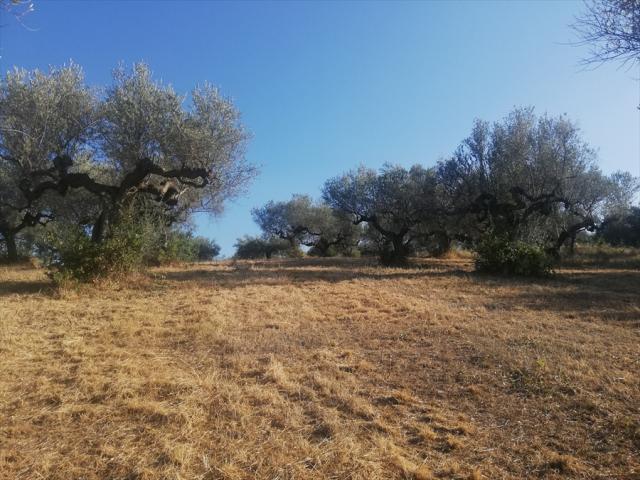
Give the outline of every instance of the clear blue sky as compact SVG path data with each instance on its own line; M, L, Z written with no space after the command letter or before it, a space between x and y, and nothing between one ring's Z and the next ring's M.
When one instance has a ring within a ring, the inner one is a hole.
M619 70L611 64L589 72L578 66L585 49L566 45L575 39L568 25L581 8L579 1L504 2L302 2L298 3L174 1L35 1L36 11L24 19L30 30L4 16L0 30L0 66L3 72L15 65L28 68L44 68L73 60L83 66L89 83L106 84L117 62L146 61L157 76L186 94L196 83L211 81L235 101L252 136L247 158L262 168L246 196L229 205L222 218L198 218L198 232L217 239L228 256L237 237L258 232L250 217L250 209L272 199L287 199L293 192L318 195L324 180L361 163L376 168L386 163L431 165L451 152L469 132L474 118L498 120L515 106L534 105L539 113L566 113L580 124L585 138L600 151L600 164L606 172L622 169L639 174L638 72Z

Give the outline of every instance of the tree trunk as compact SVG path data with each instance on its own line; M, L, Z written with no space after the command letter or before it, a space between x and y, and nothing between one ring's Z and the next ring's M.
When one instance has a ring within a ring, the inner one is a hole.
M91 238L93 243L101 243L103 239L105 230L107 217L106 210L103 210L96 221L94 225L92 230L92 234Z
M445 232L440 232L435 235L435 246L431 252L432 256L436 257L440 257L444 255L449 252L451 248L452 240L450 236Z
M569 253L572 257L575 253L575 245L577 233L573 233L571 236L569 246Z
M382 264L392 266L397 265L401 266L407 264L408 249L403 241L404 235L393 236L390 243L392 244L386 246L381 253L380 260Z
M18 262L18 254L16 241L15 234L11 233L4 233L3 235L5 240L7 251L7 260L10 262Z
M321 238L316 244L315 246L314 246L321 257L327 257L329 253L329 250L332 245L331 243Z
M555 258L558 259L560 258L560 250L567 240L575 241L575 237L576 237L578 233L593 226L594 222L590 219L578 223L561 232L555 244L547 249L547 252Z

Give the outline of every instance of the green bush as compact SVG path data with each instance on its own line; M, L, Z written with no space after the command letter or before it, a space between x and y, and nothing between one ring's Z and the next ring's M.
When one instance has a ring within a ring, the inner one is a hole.
M240 259L253 259L279 257L289 256L293 250L289 242L275 237L270 237L266 238L245 236L245 237L237 239L235 246L236 249L235 258Z
M219 245L214 241L210 239L202 237L194 237L193 240L197 247L197 260L201 261L205 261L212 260L220 254L221 249Z
M546 276L551 274L553 270L553 259L542 247L518 241L509 241L501 237L493 235L486 235L477 246L476 268L480 271L491 273L526 276Z
M190 234L179 231L168 232L166 241L157 255L157 263L161 264L175 262L186 262L195 261L197 258L198 248Z
M110 226L109 235L101 242L97 243L91 240L89 230L81 226L59 223L51 225L37 241L36 252L54 280L59 281L68 279L82 282L138 269L144 265L159 265L164 263L209 260L219 254L220 248L214 241L201 237L194 237L190 232L166 226L155 217L131 214L122 217L119 222Z
M54 280L59 281L70 279L81 281L88 281L94 279L137 269L142 263L142 251L144 243L144 237L139 229L134 228L127 222L113 227L111 235L101 243L92 242L88 232L80 226L60 225L47 231L42 241L37 245L38 255Z
M158 255L158 263L183 262L204 261L211 260L217 256L220 252L220 247L213 241L204 237L194 236L190 232L178 231L170 231L168 235L165 243Z
M631 207L631 209L623 215L616 218L609 218L604 222L597 235L598 238L614 246L621 246L640 247L640 207Z

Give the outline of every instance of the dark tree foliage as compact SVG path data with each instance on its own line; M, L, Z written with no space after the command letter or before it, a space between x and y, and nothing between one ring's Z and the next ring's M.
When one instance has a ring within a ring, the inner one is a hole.
M640 207L631 207L626 213L610 218L606 219L602 226L598 231L598 237L611 245L617 246L640 247Z
M275 237L252 237L246 236L237 240L235 245L236 251L234 257L238 259L262 259L260 258L270 259L275 256L286 256L291 250L291 244L286 240Z
M417 165L408 170L398 166L387 165L378 173L373 170L363 167L327 181L323 189L323 198L330 207L348 216L354 224L366 224L378 237L380 259L386 264L403 264L411 252L416 241L427 236L440 229L438 223L440 211L435 170L427 169Z
M159 247L156 251L156 256L148 256L150 263L184 262L205 261L213 260L220 252L220 246L210 239L199 236L194 236L190 230L185 230L173 227L170 227ZM148 238L154 235L147 234Z
M194 242L197 248L196 258L201 261L205 261L212 260L220 254L221 249L219 245L214 241L210 239L203 237L194 237Z
M324 257L338 255L342 255L349 256L355 253L362 237L362 229L360 225L355 225L348 216L341 212L332 209L325 205L322 208L321 222L318 229L319 234L314 240L312 247L309 251L309 254Z

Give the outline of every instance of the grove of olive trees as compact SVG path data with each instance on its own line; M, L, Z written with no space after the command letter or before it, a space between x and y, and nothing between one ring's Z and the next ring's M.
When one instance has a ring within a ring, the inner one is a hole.
M532 108L518 108L495 124L477 120L470 134L451 156L428 168L416 164L409 169L388 164L378 172L363 166L328 180L323 187L323 203L317 203L307 196L294 196L289 202L271 202L254 211L254 219L266 235L276 236L295 244L317 247L324 239L348 238L346 245L376 252L384 264L404 264L413 253L443 254L456 242L477 252L479 268L500 272L529 274L546 273L560 257L562 246L572 249L578 235L585 231L591 234L611 229L633 212L633 198L638 189L638 181L625 171L605 176L597 166L595 151L582 139L576 125L566 117L536 116ZM349 229L348 224L364 228Z
M219 248L189 233L189 219L194 212L220 213L225 201L241 193L256 171L243 156L247 137L234 105L209 85L191 91L191 106L183 107L185 98L153 78L147 66L138 63L131 71L116 69L113 84L103 89L86 86L80 67L72 65L47 72L15 70L7 74L0 87L0 246L9 262L21 256L37 254L49 268L83 279L140 264L177 259L210 258ZM306 195L295 195L288 201L270 202L251 212L264 236L237 240L237 256L252 258L302 254L301 247L309 248L308 254L326 256L374 252L384 264L403 264L414 254L442 255L455 243L476 252L480 269L523 274L548 272L566 245L570 250L581 232L616 242L635 241L633 199L639 182L624 171L605 176L598 167L595 153L568 117L537 116L531 108L518 108L496 123L476 121L470 134L450 156L429 167L418 165L408 168L386 164L379 172L362 166L326 181L320 202Z

